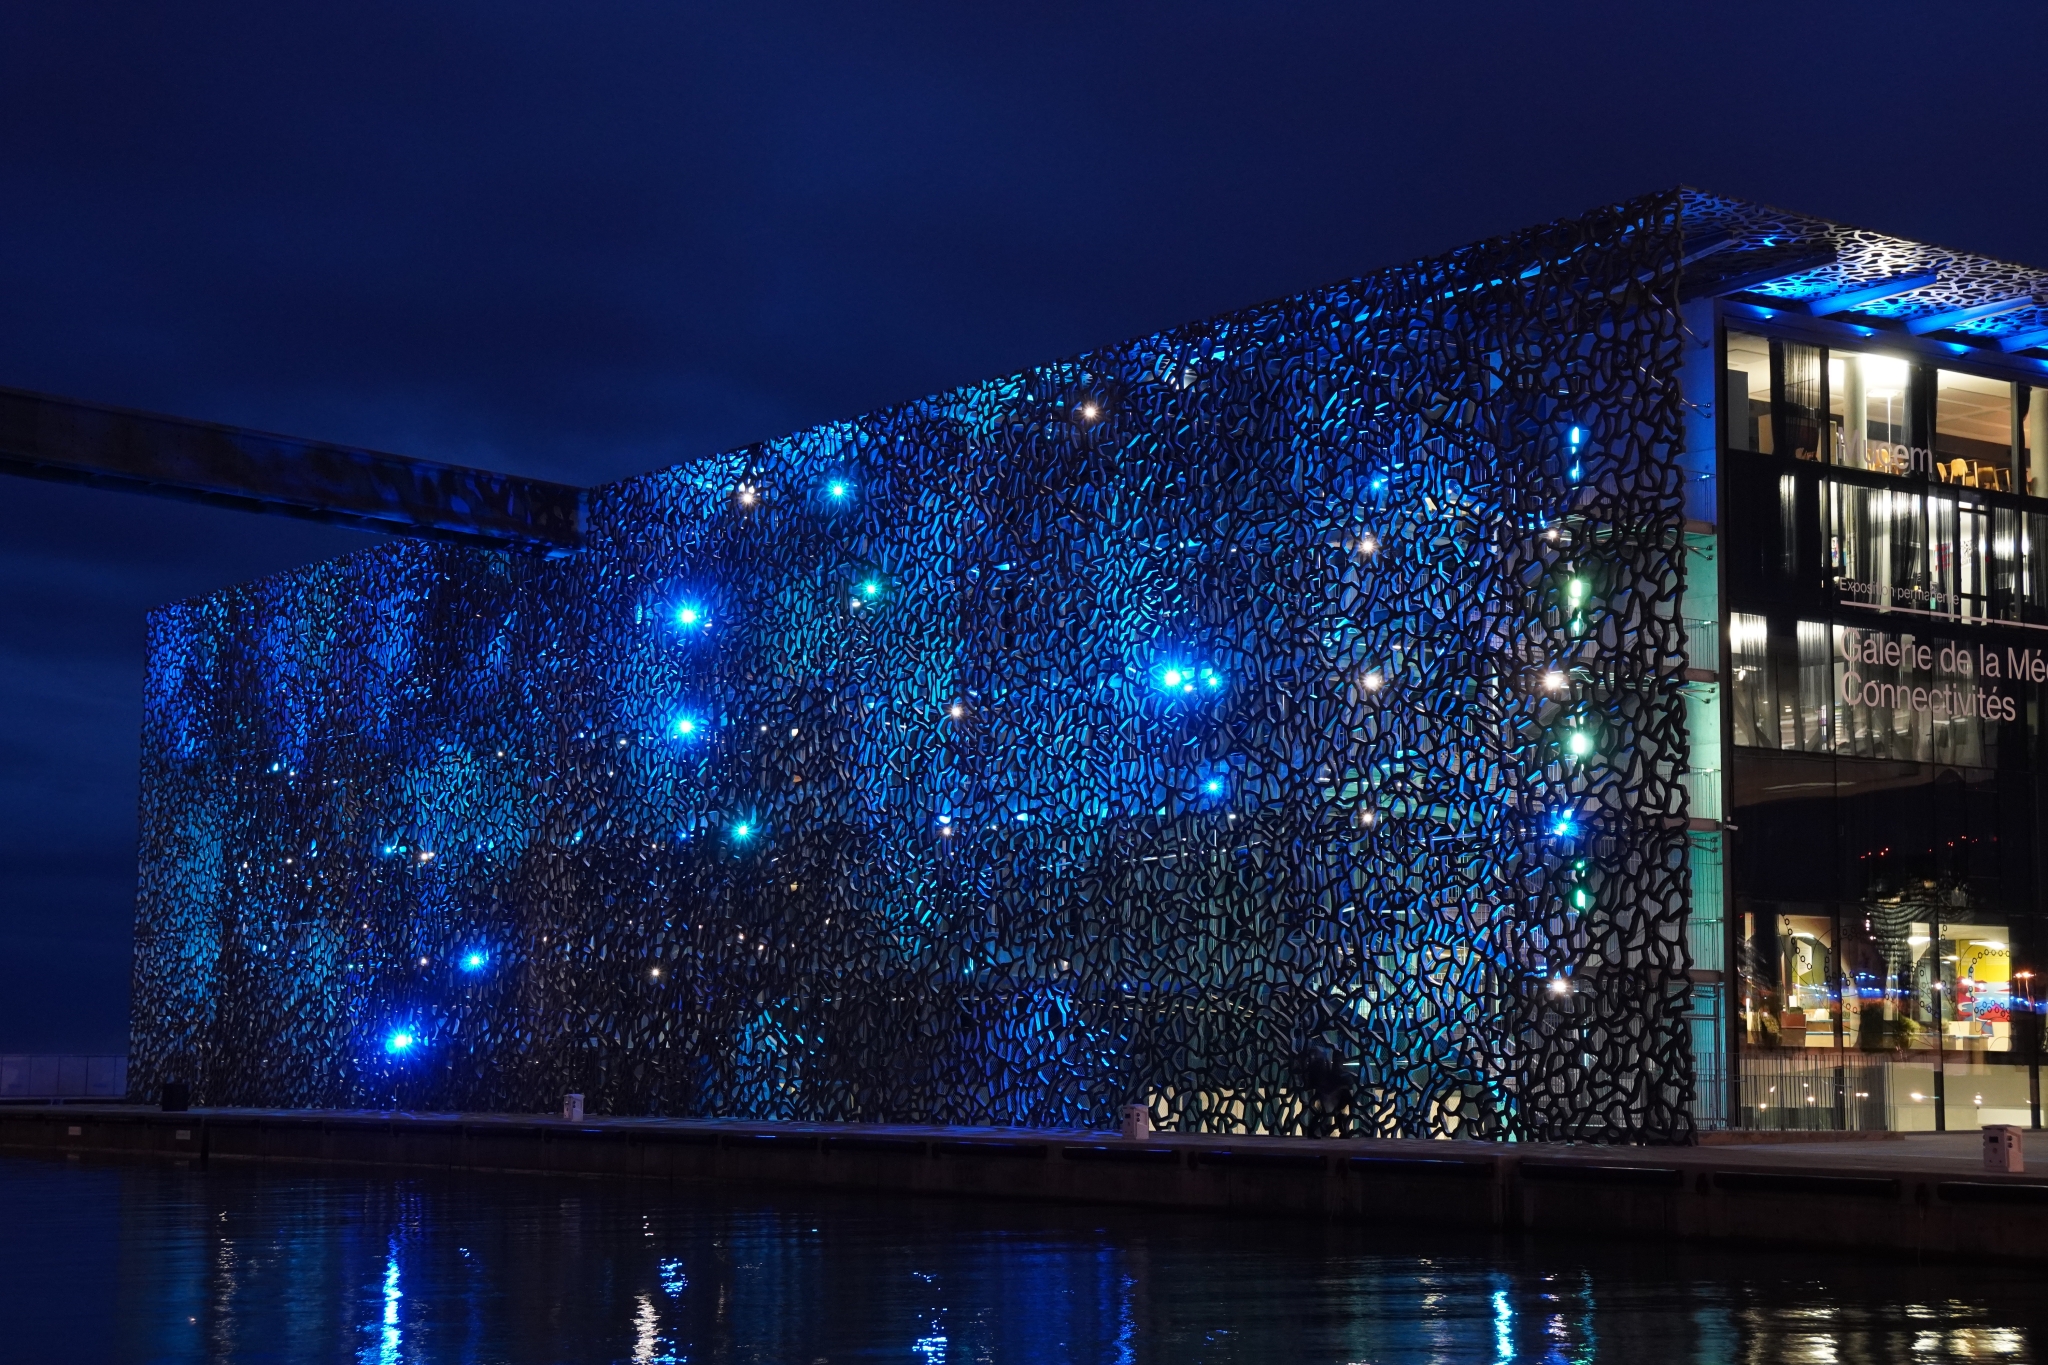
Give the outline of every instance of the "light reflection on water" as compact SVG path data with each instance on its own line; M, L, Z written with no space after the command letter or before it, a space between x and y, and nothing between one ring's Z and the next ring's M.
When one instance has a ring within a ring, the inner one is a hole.
M486 1176L412 1176L0 1160L0 1361L326 1361L382 1364L563 1362L966 1365L970 1362L1370 1362L1374 1365L1468 1365L1472 1362L2032 1361L2048 1315L2027 1268L1619 1244L1462 1238L1143 1212Z

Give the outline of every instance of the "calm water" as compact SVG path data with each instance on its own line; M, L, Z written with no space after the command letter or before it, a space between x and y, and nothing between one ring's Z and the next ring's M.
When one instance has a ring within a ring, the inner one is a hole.
M846 1198L741 1190L676 1192L629 1183L480 1176L404 1177L0 1159L0 1360L29 1362L228 1361L465 1362L1082 1362L1652 1362L2032 1360L2048 1324L2040 1271L1757 1253L1684 1252L1638 1244L1462 1240L1264 1222L932 1200Z

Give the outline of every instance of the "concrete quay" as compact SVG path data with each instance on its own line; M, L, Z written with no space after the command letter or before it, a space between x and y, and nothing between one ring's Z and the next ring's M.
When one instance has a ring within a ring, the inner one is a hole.
M1810 1141L1653 1148L1576 1145L1158 1135L1138 1142L1104 1132L594 1117L577 1120L527 1115L212 1109L170 1114L132 1105L0 1106L0 1153L169 1159L195 1163L284 1162L366 1167L628 1177L683 1185L711 1181L873 1193L1103 1203L1438 1228L1764 1244L1930 1257L1998 1257L2048 1260L2048 1137L2035 1135L2038 1176L1986 1172L1977 1133L1910 1135L1892 1141Z

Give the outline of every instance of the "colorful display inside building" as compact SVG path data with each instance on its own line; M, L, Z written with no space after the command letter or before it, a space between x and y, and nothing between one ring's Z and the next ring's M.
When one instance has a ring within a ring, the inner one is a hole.
M1825 298L1894 278L1901 243L1678 190L940 396L592 490L585 549L560 560L405 542L161 610L152 620L133 1067L140 1087L187 1080L204 1103L544 1110L575 1090L598 1112L1104 1127L1130 1102L1179 1131L1687 1141L1700 1125L1742 1120L1741 1058L1842 1035L1846 890L1801 903L1770 878L1771 814L1733 851L1766 764L1872 756L1887 792L1960 767L2000 783L2034 742L2032 692L1969 690L1935 642L1992 645L1927 613L2027 619L2030 586L2032 446L1985 450L1981 412L1950 434L1882 405L1882 367L1830 389L1832 352L1772 333L1796 287ZM1947 1026L2011 1030L2012 933L1918 911L1891 917L1957 947ZM1970 506L1984 575L1929 587L1935 533ZM1860 669L1857 693L1801 669L1851 666L1850 639L1890 652L1910 636L1916 653ZM1909 415L1943 411L1942 379L1932 368L1905 389ZM1949 686L1940 724L1898 696ZM1908 988L1906 959L1877 948L1889 992ZM1771 596L1777 564L1817 605ZM1844 519L1827 540L1804 530L1815 507Z

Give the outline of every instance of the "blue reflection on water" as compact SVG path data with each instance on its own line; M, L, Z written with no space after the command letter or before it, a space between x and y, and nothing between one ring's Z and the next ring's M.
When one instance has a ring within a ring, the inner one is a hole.
M399 1305L402 1298L397 1240L395 1236L390 1239L383 1281L381 1323L372 1324L367 1330L378 1337L377 1346L362 1350L359 1360L377 1365L400 1365L401 1330Z
M2047 1311L2025 1266L1860 1263L1802 1253L1703 1253L1661 1244L1543 1243L1113 1210L499 1177L333 1176L289 1170L116 1165L0 1159L0 1300L8 1308L0 1359L31 1361L442 1363L901 1361L917 1365L993 1360L1233 1365L1268 1361L1440 1365L1657 1360L1682 1365L1825 1358L1878 1362L2033 1358Z

